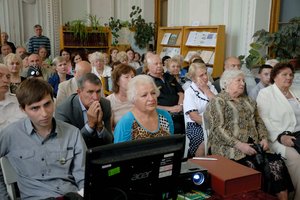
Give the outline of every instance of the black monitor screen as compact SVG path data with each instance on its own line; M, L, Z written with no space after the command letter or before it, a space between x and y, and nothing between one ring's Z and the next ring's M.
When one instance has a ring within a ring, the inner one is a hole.
M144 139L127 142L96 147L88 150L86 156L86 166L85 179L84 200L90 200L103 199L107 200L111 199L126 200L148 200L171 199L176 199L177 195L177 189L178 177L180 174L181 160L183 156L185 143L185 135L174 135L172 136L160 137L148 139Z

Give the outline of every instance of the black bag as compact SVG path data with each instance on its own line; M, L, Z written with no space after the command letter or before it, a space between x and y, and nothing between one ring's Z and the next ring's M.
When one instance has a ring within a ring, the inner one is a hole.
M282 135L287 135L295 137L296 139L293 140L294 144L294 146L293 146L298 153L300 154L300 131L295 132L293 133L289 131L285 131L279 135L278 136L278 140L281 144L280 140Z

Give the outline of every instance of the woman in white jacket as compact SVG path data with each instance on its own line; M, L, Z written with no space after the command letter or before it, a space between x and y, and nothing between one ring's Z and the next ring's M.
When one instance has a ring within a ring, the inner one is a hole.
M293 182L295 189L295 195L294 199L300 199L300 155L293 147L295 138L291 136L285 135L285 131L295 132L300 131L300 88L291 88L294 76L294 70L293 66L287 63L279 63L273 67L271 74L271 81L272 85L261 90L258 95L257 100L258 109L261 117L263 120L268 130L269 134L270 147L274 151L281 154L284 158Z

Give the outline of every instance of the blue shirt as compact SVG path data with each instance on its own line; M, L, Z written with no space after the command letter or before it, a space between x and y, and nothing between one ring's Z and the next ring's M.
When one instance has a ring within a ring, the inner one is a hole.
M53 197L61 196L69 192L76 192L84 187L85 158L86 146L79 129L62 121L53 119L53 127L51 133L45 138L41 138L35 131L29 118L25 118L10 125L0 131L0 157L6 156L12 165L17 174L17 180L21 195L22 200L38 200ZM4 192L5 190L2 177L2 172L0 169L0 199L5 196Z
M58 74L56 73L54 73L50 78L49 76L48 83L53 87L54 97L56 97L57 96L58 88L59 83L60 85L60 79ZM66 80L68 80L72 78L74 76L67 74L66 75Z
M132 112L129 112L122 117L117 124L115 129L114 132L114 143L129 141L133 139L132 136L133 132L137 130L138 129L153 135L157 134L159 131L163 129L163 131L168 132L168 134L174 134L174 127L173 122L171 116L167 111L160 109L156 109L159 117L158 118L158 129L153 132L150 131L145 128L141 125L139 123L135 118ZM140 127L134 127L134 125L138 125Z

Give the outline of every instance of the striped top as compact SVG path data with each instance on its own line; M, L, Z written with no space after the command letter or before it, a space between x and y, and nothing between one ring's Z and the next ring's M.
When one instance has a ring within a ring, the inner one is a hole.
M31 53L38 53L38 51L39 47L43 46L47 49L49 56L51 52L51 50L50 41L48 37L41 35L43 36L36 37L38 36L34 36L29 39L28 46L28 52Z

